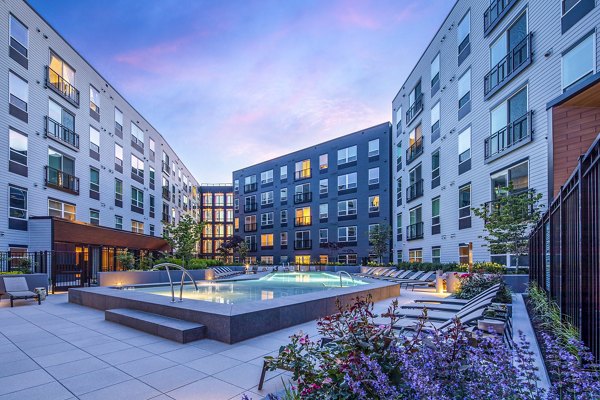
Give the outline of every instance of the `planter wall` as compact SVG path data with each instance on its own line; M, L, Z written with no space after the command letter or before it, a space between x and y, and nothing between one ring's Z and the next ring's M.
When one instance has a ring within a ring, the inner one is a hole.
M504 281L514 294L524 293L527 289L529 282L529 275L521 274L515 274L511 275L503 275Z

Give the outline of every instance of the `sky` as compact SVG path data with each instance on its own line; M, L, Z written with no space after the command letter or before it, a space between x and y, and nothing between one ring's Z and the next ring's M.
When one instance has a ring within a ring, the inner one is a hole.
M328 140L391 120L392 100L451 8L455 0L210 0L29 0L32 5L76 49L162 134L200 183L231 182L232 171Z

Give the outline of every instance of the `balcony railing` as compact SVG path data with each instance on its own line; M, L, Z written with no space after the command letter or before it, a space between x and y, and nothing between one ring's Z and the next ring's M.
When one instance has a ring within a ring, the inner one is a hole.
M296 217L295 220L295 226L310 226L312 223L312 217L310 216L306 216L302 217Z
M70 102L78 106L79 106L80 96L79 91L72 85L68 82L59 74L48 66L46 68L46 85L51 88L55 90L64 97Z
M484 140L485 148L485 153L484 155L486 160L499 155L510 150L519 144L531 140L531 128L532 112L530 111L524 115L493 134Z
M51 187L69 192L75 194L79 194L79 178L62 171L46 165L45 170L45 186Z
M253 192L257 190L257 183L255 182L256 183L245 184L244 187L244 193L246 193Z
M420 94L406 112L406 125L408 126L412 121L423 109L423 94Z
M252 212L257 211L257 203L251 203L249 204L245 204L244 207L244 212Z
M255 232L257 229L257 224L255 223L248 223L244 224L244 231L247 232Z
M518 0L494 0L490 5L484 13L484 33L487 35L498 23L506 13Z
M484 95L487 97L492 95L515 76L524 68L529 65L532 59L532 53L531 42L532 34L530 33L525 38L509 51L507 55L486 74L484 78Z
M312 174L312 171L309 167L308 169L304 169L299 171L295 171L295 179L296 181L300 180L307 179L311 178Z
M295 240L294 243L294 249L297 250L304 250L311 249L312 247L312 240L308 239L305 239L301 240Z
M79 148L79 135L70 129L49 117L50 116L46 116L46 132L47 136L50 136L75 148Z
M407 240L412 240L419 239L423 238L423 233L424 223L422 222L417 222L419 223L412 224L407 226Z
M407 157L406 164L408 165L423 153L423 136L420 136L406 151L406 159Z
M423 191L424 183L423 179L420 179L413 184L408 187L407 186L406 192L407 202L409 202L413 200L422 196L423 196Z
M296 193L294 196L294 202L295 204L306 203L312 201L312 192L304 192L300 193Z
M162 196L165 200L169 201L170 197L170 191L168 187L164 186L162 188Z

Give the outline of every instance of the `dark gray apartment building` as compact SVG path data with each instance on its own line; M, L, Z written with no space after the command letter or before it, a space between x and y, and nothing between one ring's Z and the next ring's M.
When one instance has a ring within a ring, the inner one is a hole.
M391 124L386 122L379 125L362 130L233 172L234 192L234 234L243 237L250 249L250 261L269 264L289 262L299 264L338 262L350 264L366 263L370 257L369 230L379 224L391 225Z
M223 244L225 240L233 236L234 219L233 204L233 187L231 183L225 183L221 184L201 184L198 188L198 193L201 200L200 207L200 220L204 223L199 252L200 257L204 258L213 259L217 258L220 254L218 250Z

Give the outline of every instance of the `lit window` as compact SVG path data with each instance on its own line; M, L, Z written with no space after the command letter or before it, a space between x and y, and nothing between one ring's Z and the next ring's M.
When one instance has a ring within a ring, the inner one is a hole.
M100 114L100 96L99 91L94 88L94 87L90 85L89 89L90 103L90 109L98 114Z
M594 73L595 69L595 44L594 46L595 31L586 37L579 43L562 56L562 87L564 89L577 82L583 78Z
M62 202L57 200L49 199L48 202L48 215L51 216L62 218L70 220L75 220L76 214L76 206L72 204Z
M409 262L414 263L419 263L423 262L423 260L422 249L410 249L409 252Z
M369 199L369 212L379 212L380 203L380 199L379 195L375 195L377 196L370 196Z
M131 222L132 228L132 232L142 234L144 233L144 223L139 221L133 220Z
M470 258L469 245L467 244L459 244L459 264L463 264L465 265L469 264Z
M273 234L271 233L267 234L261 234L261 247L273 247Z

